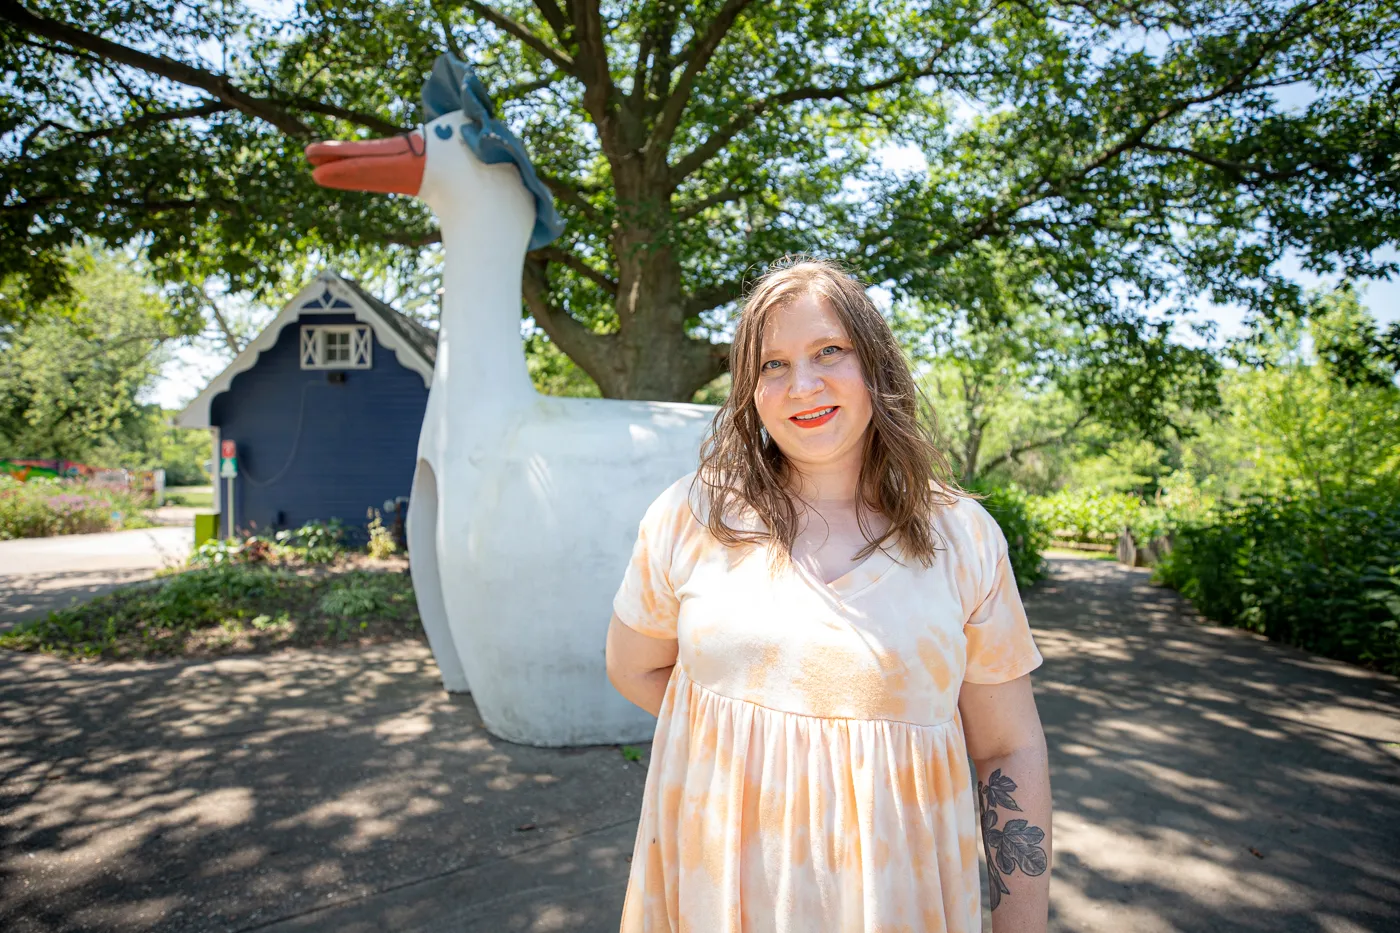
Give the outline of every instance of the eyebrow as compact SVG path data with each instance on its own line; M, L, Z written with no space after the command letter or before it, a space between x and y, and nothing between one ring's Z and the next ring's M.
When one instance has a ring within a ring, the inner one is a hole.
M809 350L818 347L824 347L836 343L850 342L850 338L837 333L831 333L815 339L809 342L805 349ZM775 351L766 344L761 344L760 349L760 355L767 355Z

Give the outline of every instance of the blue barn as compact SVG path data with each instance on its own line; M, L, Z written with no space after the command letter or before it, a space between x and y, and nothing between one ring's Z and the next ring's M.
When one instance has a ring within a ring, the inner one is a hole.
M223 441L235 442L238 471L233 483L233 525L241 532L258 532L298 526L310 520L342 520L353 537L362 537L367 511L410 494L418 441L435 360L436 334L366 293L357 283L330 272L322 272L285 306L274 321L174 419L179 426L210 428L216 466ZM221 531L228 532L227 479L215 479L215 509L221 513Z

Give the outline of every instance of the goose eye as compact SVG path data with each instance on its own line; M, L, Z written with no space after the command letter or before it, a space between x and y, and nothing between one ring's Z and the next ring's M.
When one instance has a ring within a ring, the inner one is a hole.
M439 139L446 140L451 138L453 134L452 128L442 124L434 125L434 133Z

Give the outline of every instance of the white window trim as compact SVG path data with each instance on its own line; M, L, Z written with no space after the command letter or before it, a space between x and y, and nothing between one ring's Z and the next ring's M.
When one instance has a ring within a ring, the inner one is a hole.
M373 332L369 325L361 324L343 325L301 325L299 351L301 368L305 370L331 370L368 369L372 368ZM350 361L326 362L324 350L325 344L324 335L328 333L341 333L350 335Z

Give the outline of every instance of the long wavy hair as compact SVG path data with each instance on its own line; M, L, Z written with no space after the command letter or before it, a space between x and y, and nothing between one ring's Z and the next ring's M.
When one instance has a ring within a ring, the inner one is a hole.
M953 503L957 490L950 465L919 416L920 393L889 326L867 294L864 285L834 262L798 257L777 261L755 282L745 300L730 353L731 392L716 417L702 446L696 482L703 486L708 507L705 521L711 533L725 545L772 542L779 546L776 558L789 561L801 518L790 489L789 463L761 422L753 397L760 377L762 334L772 313L807 295L821 298L840 320L853 344L872 403L872 419L866 431L857 505L857 522L868 543L855 557L860 560L896 541L907 556L929 567L938 548L932 520L937 509ZM733 525L747 509L760 519L767 530L751 530ZM869 527L868 515L880 512L890 521L889 529L877 537Z

